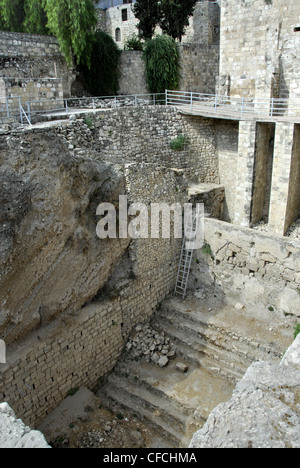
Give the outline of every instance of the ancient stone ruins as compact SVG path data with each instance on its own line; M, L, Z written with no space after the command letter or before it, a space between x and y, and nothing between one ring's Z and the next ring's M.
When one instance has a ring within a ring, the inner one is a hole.
M186 38L181 44L181 87L177 92L166 90L166 96L148 97L141 52L123 51L120 95L107 99L79 99L75 72L66 65L55 38L0 32L0 339L0 447L46 447L249 448L300 448L300 340L300 283L300 2L293 0L223 0L199 2ZM167 238L120 236L120 195L128 197L128 223L144 210L131 210L135 203L144 204L150 217L153 204L204 204L204 245L191 251L185 250L183 239L172 236L174 216L170 214L171 235ZM115 208L116 235L101 239L97 236L97 206L104 203ZM116 33L118 7L99 11L99 19L112 34Z

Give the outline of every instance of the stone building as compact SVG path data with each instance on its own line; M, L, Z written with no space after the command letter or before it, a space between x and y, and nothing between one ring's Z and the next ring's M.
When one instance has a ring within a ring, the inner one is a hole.
M105 29L114 38L121 48L123 48L127 40L134 35L138 35L138 30L137 26L138 22L133 12L132 7L136 0L102 0L97 4L99 20L99 27ZM219 1L203 0L197 3L195 9L194 16L190 18L189 25L181 42L188 43L217 44L219 40L219 23L220 17ZM157 33L162 32L157 27Z

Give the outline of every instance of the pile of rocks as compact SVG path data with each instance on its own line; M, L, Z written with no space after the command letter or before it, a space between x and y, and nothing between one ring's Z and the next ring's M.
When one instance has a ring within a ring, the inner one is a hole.
M294 239L300 239L300 218L293 223L292 224L289 228L286 233L286 236L291 238Z
M73 108L77 108L77 107L81 108L94 109L106 109L123 107L134 106L143 106L152 105L153 101L149 99L144 99L133 96L125 97L117 96L114 98L110 98L106 99L100 98L70 99L68 102L69 107Z
M268 223L266 221L262 220L252 226L252 228L259 231L268 232Z
M176 356L175 347L170 338L166 337L164 332L160 333L151 328L149 324L144 325L138 325L130 337L126 347L128 352L130 352L133 359L143 359L147 362L156 364L162 367L166 367L172 359Z

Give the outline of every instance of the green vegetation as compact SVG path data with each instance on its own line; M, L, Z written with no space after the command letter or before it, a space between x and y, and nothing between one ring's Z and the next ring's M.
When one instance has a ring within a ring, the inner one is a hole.
M185 146L187 143L188 142L186 137L183 135L179 135L176 139L172 140L170 144L171 149L175 151L180 151L184 150Z
M166 35L160 35L162 36L157 36L153 39L146 42L143 56L145 61L146 75L147 82L150 93L159 93L164 94L166 89L178 89L180 77L180 58L179 51L174 39Z
M186 28L189 24L189 19L193 14L194 10L197 0L161 0L160 5L161 18L159 24L163 31L165 33L172 37L172 38L181 40L185 32Z
M295 331L294 335L295 340L300 333L300 323L299 323L295 326L294 331Z
M215 258L213 253L209 244L205 243L201 249L202 253L205 255L210 256L213 261L214 259Z
M159 23L160 18L160 14L159 1L157 0L138 0L134 5L133 9L135 16L139 21L137 26L140 33L141 38L148 40L152 38L156 27Z
M75 388L70 389L68 393L68 396L73 396L79 391L79 387L75 387Z
M189 23L189 19L193 14L194 8L198 0L137 0L134 6L134 14L139 21L138 28L141 32L140 34L143 39L148 40L152 38L154 34L156 26L160 26L163 32L175 39L181 40Z
M26 0L25 5L25 13L24 26L25 32L29 32L33 34L48 35L50 31L47 25L48 21L46 10L46 0Z
M9 31L39 34L53 34L58 40L61 50L70 65L74 56L76 64L84 63L90 68L92 47L94 40L94 32L97 21L96 9L93 0L0 0L0 24L1 28Z
M97 17L95 7L92 0L46 0L46 9L48 20L48 26L51 33L55 35L59 43L62 52L69 64L71 64L72 56L74 56L77 64L84 63L90 69L93 44L95 37L94 29L97 23Z
M143 51L144 49L144 42L135 34L134 34L125 42L124 49L126 50Z
M80 66L80 70L83 76L86 88L93 96L108 96L117 94L119 86L120 68L120 63L121 51L110 35L102 31L96 31L95 35L95 39L92 46L93 66L91 68L86 64Z
M87 125L91 130L94 126L94 122L92 118L88 116L84 118L84 122L86 126Z

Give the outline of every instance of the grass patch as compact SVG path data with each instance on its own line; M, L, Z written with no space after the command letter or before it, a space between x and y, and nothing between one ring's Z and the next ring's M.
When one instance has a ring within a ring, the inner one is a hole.
M79 391L79 387L74 387L76 388L73 388L69 390L67 395L69 396L73 396Z
M171 141L170 144L171 149L175 151L183 151L188 141L186 137L183 135L179 135L179 136Z
M296 339L297 337L300 333L300 323L299 323L295 326L294 331L294 338Z

